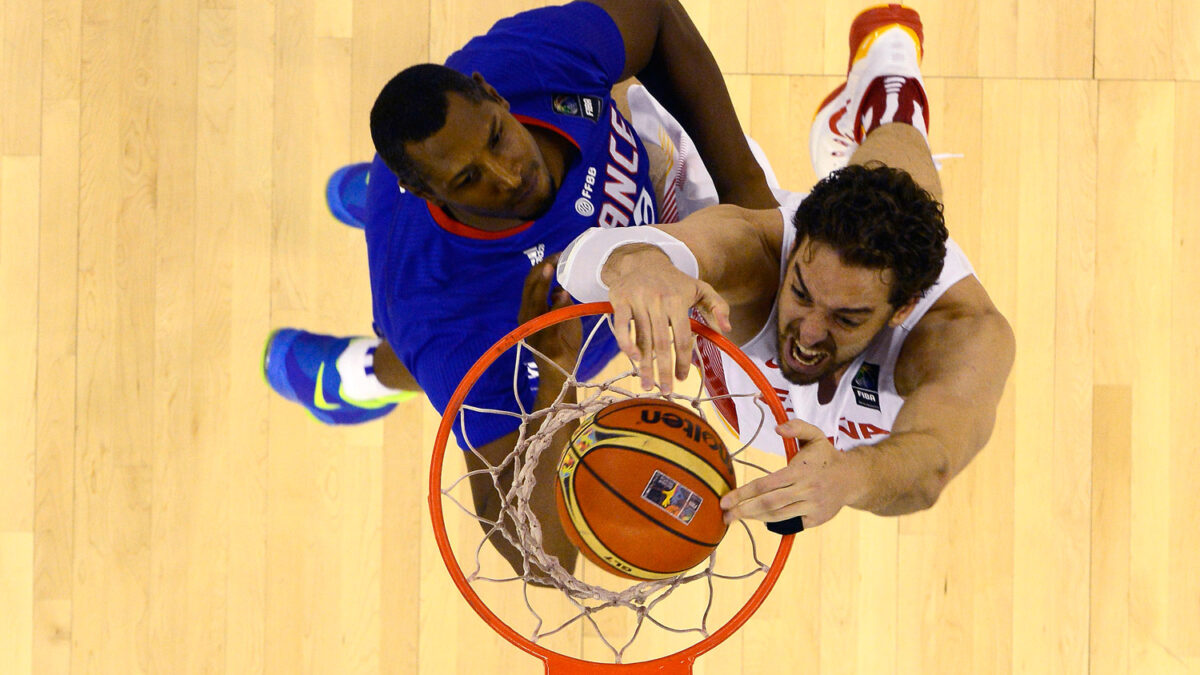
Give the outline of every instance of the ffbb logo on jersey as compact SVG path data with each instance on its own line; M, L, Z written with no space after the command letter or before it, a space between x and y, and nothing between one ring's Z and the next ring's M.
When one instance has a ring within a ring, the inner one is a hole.
M642 225L657 222L654 199L650 191L638 184L639 166L644 159L639 151L636 136L628 124L612 107L610 113L611 129L608 139L608 162L601 176L593 166L589 168L584 186L575 204L576 211L581 215L588 216L595 212L594 199L602 200L597 218L598 225L602 227L622 227L630 225Z

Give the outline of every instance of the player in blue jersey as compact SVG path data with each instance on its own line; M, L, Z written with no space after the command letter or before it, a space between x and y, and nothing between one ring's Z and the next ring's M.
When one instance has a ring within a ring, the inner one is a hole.
M609 95L615 84L635 74L687 129L710 168L720 200L758 208L776 205L762 172L743 137L715 61L677 0L593 0L526 12L502 21L447 59L446 67L427 64L406 69L383 89L372 112L372 136L379 155L371 165L364 210L376 329L384 339L333 338L285 328L270 339L264 365L270 385L327 423L353 423L387 414L402 391L422 389L440 412L474 360L503 334L547 310L553 275L548 259L587 227L640 225L658 221L659 209L647 169L646 149ZM507 456L514 444L517 420L489 414L454 428L461 447L474 446L488 459ZM517 411L509 363L496 366L473 387L469 405ZM565 364L574 364L578 326L569 324L541 335L538 349ZM559 391L558 375L543 367L540 385L531 378L519 384L526 410L548 404L536 394ZM553 518L543 524L546 548L570 568L575 553ZM476 508L481 516L493 519L499 507L481 496L495 492L478 488ZM552 492L534 495L537 513L554 513ZM520 557L498 540L497 547L517 565ZM570 302L561 292L554 303Z

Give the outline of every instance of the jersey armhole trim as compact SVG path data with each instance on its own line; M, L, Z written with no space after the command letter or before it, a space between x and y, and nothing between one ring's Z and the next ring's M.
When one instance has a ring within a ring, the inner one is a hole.
M557 134L572 144L577 150L581 150L578 142L563 130L548 122L536 118L521 114L513 113L513 117L522 124L528 126L537 126L551 131Z

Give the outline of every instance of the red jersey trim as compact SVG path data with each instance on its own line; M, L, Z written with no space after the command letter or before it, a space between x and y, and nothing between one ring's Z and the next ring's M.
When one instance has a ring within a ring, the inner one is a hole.
M535 118L520 114L513 113L513 117L524 125L529 126L535 126L547 129L556 133L569 142L578 150L580 150L580 146L574 139L561 129L548 122Z
M491 231L479 229L462 223L454 219L433 203L426 201L429 211L437 225L451 234L477 240L498 240L519 234L527 230L533 225L534 221L528 221L516 227L498 231Z
M740 433L739 421L735 401L730 397L720 349L707 339L697 339L697 352L692 360L702 369L702 381L723 421L732 429L735 435ZM689 316L698 322L707 326L707 322L699 312L693 309L689 311Z

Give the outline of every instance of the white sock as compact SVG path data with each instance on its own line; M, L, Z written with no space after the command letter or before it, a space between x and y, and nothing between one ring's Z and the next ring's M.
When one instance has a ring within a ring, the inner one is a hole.
M370 401L400 395L403 391L386 387L377 378L374 371L374 360L375 350L383 342L376 338L353 338L337 360L336 365L342 384L343 396L352 402L357 401Z

